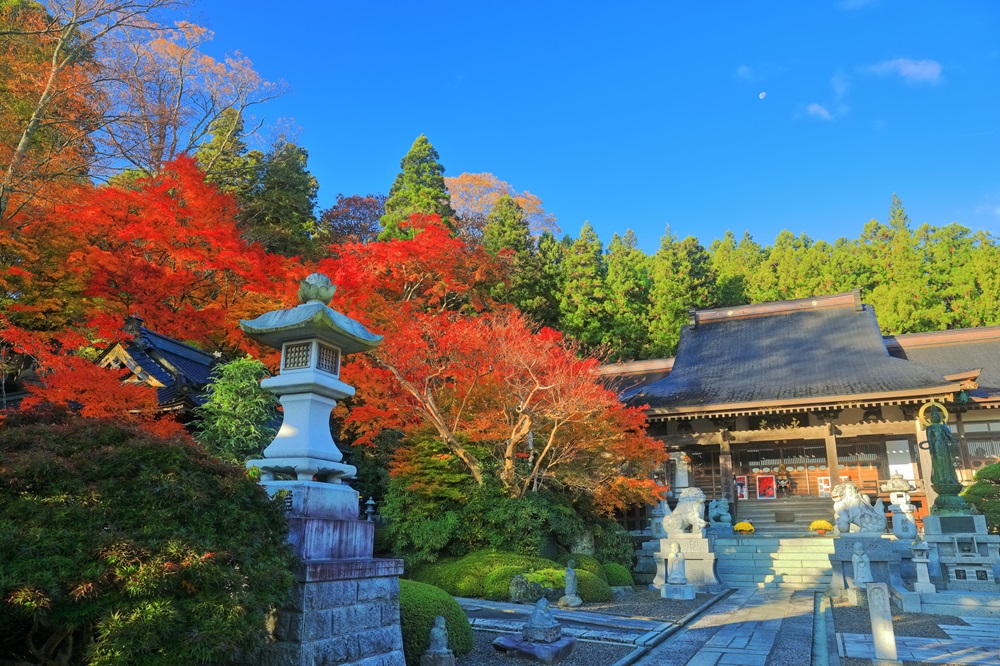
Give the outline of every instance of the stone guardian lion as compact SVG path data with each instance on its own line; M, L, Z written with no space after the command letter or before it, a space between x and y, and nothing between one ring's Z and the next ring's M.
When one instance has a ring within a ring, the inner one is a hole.
M663 527L669 537L673 538L688 532L693 532L700 535L702 530L706 528L707 524L703 517L706 497L702 490L696 487L689 487L682 490L677 504L673 512L663 518Z
M862 495L854 483L849 482L836 485L831 492L834 503L835 520L838 530L842 533L848 533L852 524L858 526L860 533L882 533L886 526L886 517L883 504L880 498L873 507L867 496Z

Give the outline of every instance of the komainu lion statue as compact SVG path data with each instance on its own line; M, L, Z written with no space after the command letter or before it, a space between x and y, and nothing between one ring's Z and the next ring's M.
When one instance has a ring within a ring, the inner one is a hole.
M672 513L664 517L663 526L669 538L687 532L696 532L700 534L707 524L703 517L706 497L702 490L696 487L689 487L682 490L677 504Z
M871 533L882 533L886 526L886 518L883 504L880 498L873 507L867 496L862 496L854 483L849 482L836 485L831 492L834 503L835 520L836 526L841 533L848 533L852 524L858 526L860 532Z

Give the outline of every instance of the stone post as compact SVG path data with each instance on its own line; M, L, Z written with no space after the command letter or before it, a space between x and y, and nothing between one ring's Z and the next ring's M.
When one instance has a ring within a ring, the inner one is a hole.
M404 666L398 602L401 560L373 558L374 523L359 517L359 494L344 482L354 477L357 469L346 464L330 433L329 418L336 401L352 396L355 389L339 380L341 356L374 348L382 340L359 323L326 306L336 289L325 275L313 274L300 284L298 307L267 313L251 321L241 321L241 329L252 339L282 351L280 373L261 382L279 396L284 414L283 423L273 442L264 451L262 459L249 461L246 466L259 468L264 489L285 505L290 529L289 540L300 561L289 603L279 611L273 634L275 641L264 648L257 663L272 666L302 666L315 664L368 665L374 657L381 666Z
M869 583L867 587L868 603L874 643L875 657L873 661L875 666L902 666L902 662L898 658L889 597L887 585L883 583Z

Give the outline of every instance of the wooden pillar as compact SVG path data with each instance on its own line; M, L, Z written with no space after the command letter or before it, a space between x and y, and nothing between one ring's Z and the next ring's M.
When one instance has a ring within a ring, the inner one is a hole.
M920 472L920 476L925 494L926 500L926 505L925 510L929 511L937 497L937 493L933 489L931 485L932 465L932 461L930 452L925 443L927 439L926 432L918 419L914 418L914 424L918 446L918 451Z
M828 424L828 430L825 439L825 444L827 464L830 479L831 489L840 483L840 479L839 464L837 454L837 442L835 433L832 424Z
M722 496L731 506L734 501L733 470L729 431L720 431L720 452L719 457L720 463L721 485L721 492Z

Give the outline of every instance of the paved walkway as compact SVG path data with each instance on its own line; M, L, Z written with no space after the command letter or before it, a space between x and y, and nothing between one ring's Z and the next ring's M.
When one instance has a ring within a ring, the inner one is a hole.
M693 666L737 665L742 666L802 666L810 663L812 639L814 593L810 591L740 589L710 609L710 611L684 630L649 652L638 664L642 666L667 666L687 664Z
M939 625L951 639L896 636L898 659L909 661L976 666L1000 666L1000 618L970 617L960 617L970 626L952 625ZM837 642L840 656L859 658L874 658L873 636L869 634L837 633Z
M661 633L674 626L671 622L646 618L626 617L576 610L561 610L557 607L551 607L552 614L563 625L563 635L575 637L580 640L642 647L657 639ZM474 629L504 632L519 633L530 612L534 609L533 605L517 604L476 599L456 598L468 617Z

